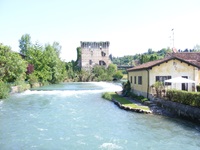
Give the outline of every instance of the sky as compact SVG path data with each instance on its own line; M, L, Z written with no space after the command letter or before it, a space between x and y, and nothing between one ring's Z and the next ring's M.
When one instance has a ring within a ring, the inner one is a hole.
M38 42L44 45L44 44L48 43L52 44L54 41L59 42L62 47L61 54L61 58L66 61L76 60L76 48L80 46L80 41L110 41L110 54L116 57L127 55L132 55L147 52L149 48L153 49L154 51L173 46L173 38L174 40L174 48L185 50L186 48L191 49L197 44L200 44L200 8L199 10L200 0L0 0L0 42L11 47L13 51L19 51L19 40L23 34L30 34L32 43Z

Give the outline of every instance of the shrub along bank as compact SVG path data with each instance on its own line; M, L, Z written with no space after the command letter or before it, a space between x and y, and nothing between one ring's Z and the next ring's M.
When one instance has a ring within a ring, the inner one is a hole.
M10 86L2 81L0 81L0 99L3 99L8 97L10 90Z
M200 93L198 92L192 92L177 90L167 90L167 94L166 92L167 99L172 101L175 102L181 103L187 105L198 107L200 107Z

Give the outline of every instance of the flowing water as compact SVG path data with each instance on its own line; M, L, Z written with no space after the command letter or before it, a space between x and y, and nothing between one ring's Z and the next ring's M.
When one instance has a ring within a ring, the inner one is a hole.
M185 121L161 116L140 114L126 111L120 109L111 102L100 98L103 91L117 91L121 90L121 86L114 84L101 82L99 83L67 83L42 87L32 91L27 91L23 93L11 95L9 99L0 101L0 150L29 150L33 149L46 150L98 150L96 149L109 150L121 149L128 150L167 150L171 149L180 150L200 150L200 135L199 126Z

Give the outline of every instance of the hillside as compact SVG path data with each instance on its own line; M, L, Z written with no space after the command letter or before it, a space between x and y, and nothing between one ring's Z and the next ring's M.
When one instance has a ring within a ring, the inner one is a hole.
M117 65L122 65L137 66L137 65L145 63L151 61L160 59L164 58L164 56L168 53L173 52L168 48L164 48L158 51L153 51L152 49L148 49L148 51L144 53L139 54L131 55L120 57L114 57L112 58L112 62Z

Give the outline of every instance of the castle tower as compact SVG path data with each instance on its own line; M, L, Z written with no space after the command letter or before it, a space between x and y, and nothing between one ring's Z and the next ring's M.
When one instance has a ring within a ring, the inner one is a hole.
M81 46L81 59L80 64L81 68L83 68L87 70L89 70L95 66L96 65L98 65L108 67L109 64L111 63L109 57L109 48L110 42L106 41L107 42L82 42L82 41L80 42Z

